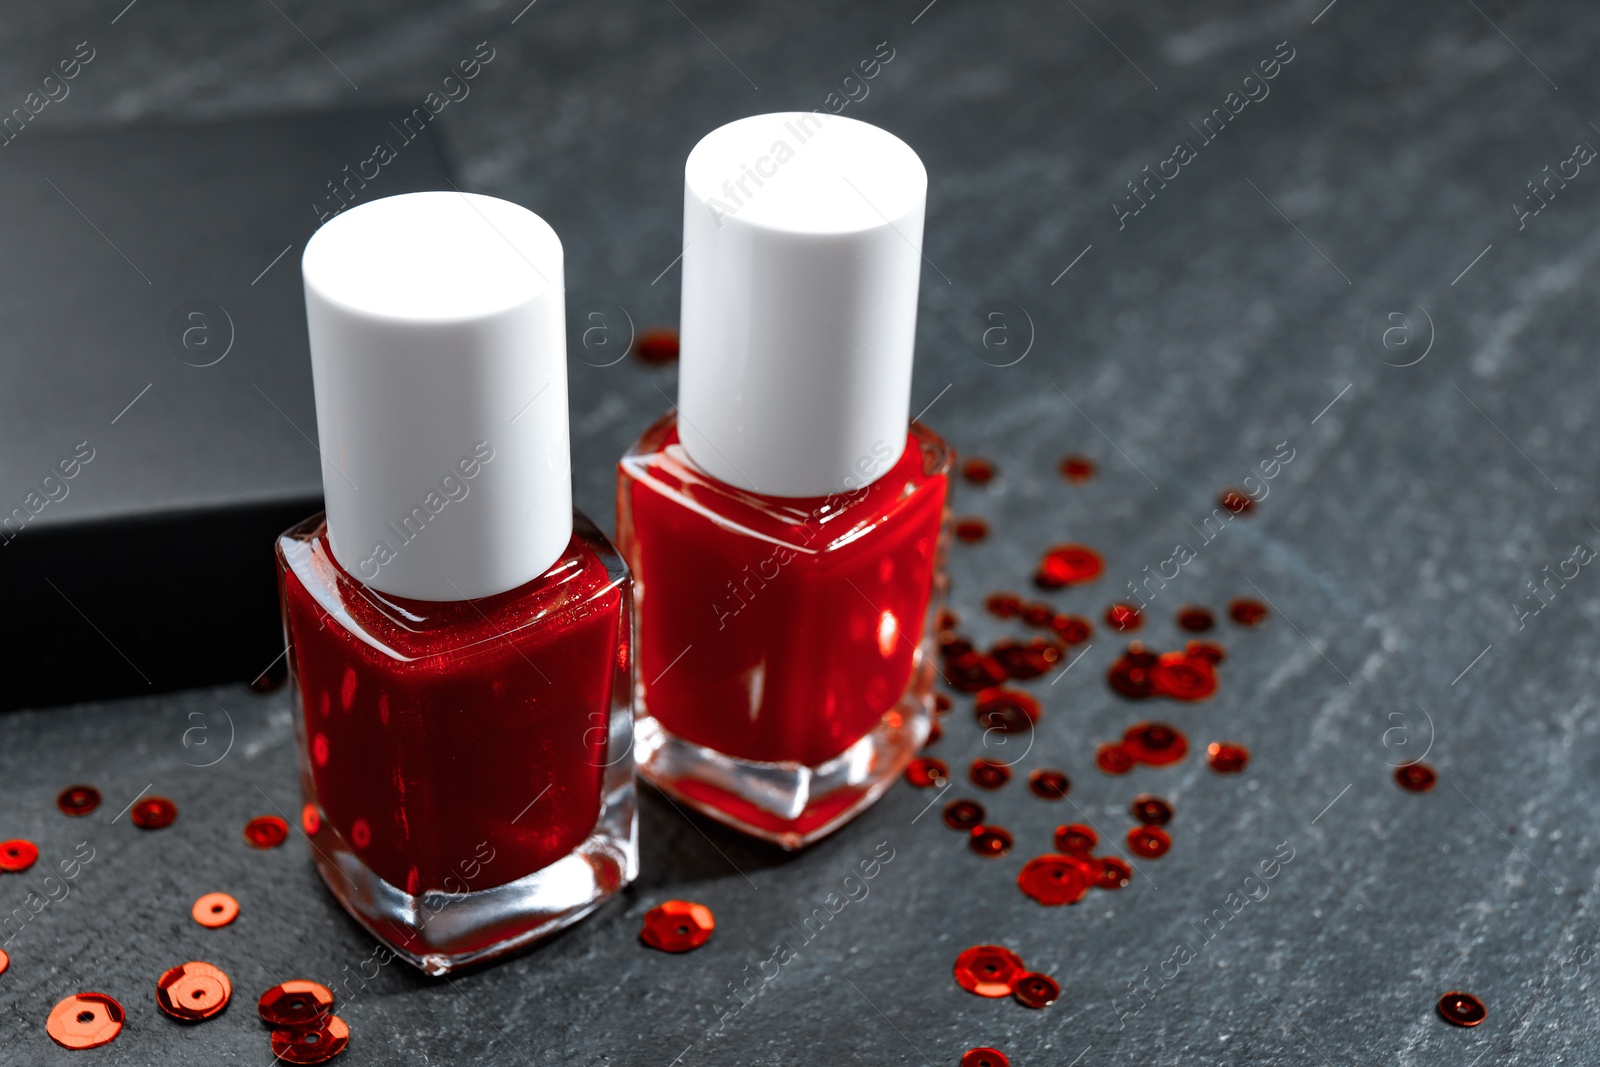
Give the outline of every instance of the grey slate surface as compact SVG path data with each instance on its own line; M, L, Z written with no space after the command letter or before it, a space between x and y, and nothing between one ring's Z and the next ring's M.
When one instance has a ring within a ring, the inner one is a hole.
M645 797L643 877L623 899L534 953L442 985L389 965L340 1009L355 1034L343 1064L954 1064L969 1045L997 1044L1018 1064L1594 1063L1600 1056L1592 992L1596 922L1595 577L1584 569L1518 630L1523 585L1595 539L1592 339L1599 208L1589 165L1519 230L1525 184L1599 136L1593 66L1600 24L1585 5L1282 3L784 5L519 2L216 5L148 0L15 6L0 17L0 105L7 109L81 39L100 49L69 97L37 120L61 128L420 98L486 38L498 58L441 123L464 185L533 207L564 235L574 307L610 300L642 325L675 322L678 241L681 160L702 132L755 110L816 107L885 38L896 57L845 112L897 131L923 155L931 175L916 406L962 450L991 456L1004 472L987 490L959 489L957 508L995 523L992 541L954 552L954 605L980 640L1008 631L978 609L986 591L1025 587L1038 551L1057 540L1085 540L1107 554L1106 579L1053 601L1088 614L1193 534L1218 494L1286 440L1296 453L1254 515L1231 523L1151 606L1150 643L1176 644L1172 608L1261 591L1278 609L1261 632L1227 630L1221 693L1200 707L1130 706L1103 684L1116 644L1105 634L1059 683L1034 682L1047 714L1019 769L1059 764L1073 776L1072 804L1036 801L1018 783L982 800L1020 842L1009 858L980 860L903 784L847 830L795 859L754 850ZM0 835L33 838L53 861L86 839L96 851L72 890L13 937L0 989L0 1063L269 1063L254 994L292 975L340 984L371 950L318 883L300 840L269 854L246 850L238 831L248 817L296 803L287 694L258 697L239 686L0 718ZM1175 847L1122 892L1047 911L1016 892L1014 874L1076 810L1120 838L1130 796L1148 788L1176 803ZM674 373L574 350L572 397L578 503L610 528L613 459L673 395ZM1248 773L1222 779L1198 761L1112 780L1091 768L1092 747L1147 713L1254 750ZM1117 229L1112 198L1159 161L1286 39L1296 58L1138 214ZM1001 941L1062 982L1063 1000L1042 1013L961 993L948 974L959 949ZM721 1029L718 1007L880 841L896 850L880 877ZM185 1029L157 1014L151 990L161 969L199 957L231 973L237 1001L218 1019ZM57 998L85 988L117 995L131 1019L114 1045L74 1056L48 1042L42 1021ZM705 901L720 920L711 944L681 958L645 951L634 939L641 913L671 895ZM1269 890L1201 948L1194 927L1283 841L1296 850ZM1426 308L1432 345L1418 364L1368 343L1372 325L1405 301ZM978 344L984 310L1021 305L1036 332L1029 355L1011 368ZM1187 939L1200 954L1122 1026L1113 1005ZM183 809L174 827L148 835L111 816L149 783ZM186 917L190 900L213 888L235 893L245 910L232 928L204 931ZM1476 1031L1445 1027L1432 1003L1452 987L1477 992L1491 1013ZM1428 745L1442 782L1426 797L1399 792L1389 769ZM53 810L55 791L82 779L107 793L102 812L77 822ZM959 765L982 749L961 698L938 750ZM1052 472L1062 451L1094 455L1100 478L1073 489ZM45 870L0 877L0 909L17 907Z

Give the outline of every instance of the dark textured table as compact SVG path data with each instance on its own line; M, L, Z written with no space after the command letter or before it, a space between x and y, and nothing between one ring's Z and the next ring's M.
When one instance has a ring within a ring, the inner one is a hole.
M968 1046L995 1044L1019 1065L1596 1063L1600 1051L1593 1014L1600 751L1592 694L1598 581L1581 563L1595 543L1592 337L1600 207L1592 158L1600 20L1576 0L1385 5L1357 0L1119 6L1105 3L743 5L675 2L252 4L96 1L13 6L0 17L0 103L7 109L83 38L99 53L41 129L394 101L400 115L486 40L497 59L439 123L465 187L528 204L562 233L574 308L621 306L639 326L675 322L683 157L702 133L747 112L832 107L900 133L924 158L931 178L915 407L963 451L993 458L1000 478L957 490L956 509L994 524L989 541L953 550L953 606L979 642L1020 631L981 612L987 591L1023 590L1044 547L1075 539L1105 552L1105 578L1050 602L1091 615L1187 543L1195 556L1152 602L1143 637L1158 649L1178 645L1174 608L1255 595L1274 609L1258 632L1224 625L1220 693L1204 705L1133 705L1104 682L1120 643L1102 627L1070 672L1031 683L1046 713L1017 769L1059 764L1074 778L1070 800L1047 804L1017 782L981 799L1019 841L1010 857L982 859L940 822L934 793L902 785L835 837L794 858L758 851L646 794L642 804L643 876L623 898L535 952L443 983L368 962L372 944L322 889L300 838L271 853L248 850L239 831L250 816L297 807L289 697L231 686L0 718L0 834L37 840L45 857L31 872L0 876L0 910L24 909L0 984L0 1063L269 1063L255 994L296 975L334 984L354 1035L345 1064L954 1064ZM1046 910L1016 891L1016 873L1059 823L1086 818L1119 842L1141 789L1173 800L1175 847L1121 891ZM614 458L674 394L674 372L584 349L575 340L571 389L577 502L610 529ZM1200 759L1111 779L1092 767L1093 747L1147 714L1254 752L1243 776L1216 776ZM961 948L1003 942L1061 982L1062 1000L1042 1012L962 993L949 972ZM157 1013L152 987L162 969L199 957L231 973L237 1001L219 1018L188 1029ZM111 1046L74 1056L45 1037L44 1018L59 997L88 988L119 997L130 1021ZM701 951L669 957L637 943L640 915L674 895L710 904L719 929ZM1280 448L1293 451L1257 507L1208 541L1198 532L1223 487L1240 482ZM809 941L798 928L884 842L894 858ZM174 826L148 834L113 816L149 785L181 806ZM80 841L94 850L65 897L32 914L24 900ZM963 767L984 745L961 696L935 752ZM243 904L236 924L206 931L187 917L194 897L220 888ZM1482 996L1489 1019L1474 1031L1447 1026L1433 1007L1452 988ZM77 780L99 785L107 803L81 821L57 813L54 793ZM1432 794L1402 793L1390 768L1425 752L1441 778ZM1094 456L1099 476L1073 487L1054 472L1063 452ZM894 56L869 82L844 81L885 40ZM201 628L230 625L222 589ZM1293 850L1268 883L1245 878Z

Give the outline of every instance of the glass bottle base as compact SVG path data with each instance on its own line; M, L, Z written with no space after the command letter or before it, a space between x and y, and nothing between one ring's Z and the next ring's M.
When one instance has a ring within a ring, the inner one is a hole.
M346 909L393 953L430 975L443 975L517 951L583 919L637 877L639 867L635 786L629 781L606 797L603 812L592 833L571 853L547 867L512 882L473 892L408 894L371 871L327 822L312 839L316 867L330 890Z
M912 685L899 703L884 715L876 727L838 756L812 767L795 762L759 762L732 757L673 735L646 712L636 719L635 754L640 775L661 791L720 823L788 850L798 850L830 834L877 800L928 740L932 711L931 670L924 668L929 684Z

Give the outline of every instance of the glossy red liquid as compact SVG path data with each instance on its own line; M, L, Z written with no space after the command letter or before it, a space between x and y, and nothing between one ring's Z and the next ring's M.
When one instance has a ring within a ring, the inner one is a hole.
M387 597L361 584L336 563L320 515L279 538L280 588L298 694L298 734L311 794L302 822L312 836L335 830L369 869L406 893L476 890L517 880L564 857L589 836L599 816L609 714L618 677L627 684L627 597L593 549L576 535L556 565L534 581L498 596L450 604Z
M904 452L889 472L859 492L821 498L778 498L743 492L700 473L680 447L675 418L669 415L652 427L622 461L619 483L619 541L634 575L638 622L638 676L644 710L674 736L743 760L818 765L840 754L878 725L906 697L935 599L951 451L921 426L912 427Z

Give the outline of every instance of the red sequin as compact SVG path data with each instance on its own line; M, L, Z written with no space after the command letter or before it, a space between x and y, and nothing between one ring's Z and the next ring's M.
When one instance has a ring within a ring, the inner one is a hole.
M1107 610L1104 617L1107 625L1112 629L1118 632L1129 632L1139 629L1143 622L1143 616L1139 609L1126 603L1113 603Z
M649 910L644 916L640 937L647 945L671 953L685 952L705 944L710 938L715 928L714 915L704 904L680 900L669 900Z
M984 602L985 609L993 615L999 618L1006 619L1014 617L1022 611L1022 602L1020 597L1013 593L1005 592L996 592L988 596Z
M1050 605L1039 602L1028 602L1022 607L1021 620L1025 625L1035 628L1052 628L1055 616L1054 610Z
M1137 822L1151 826L1164 826L1172 819L1174 812L1169 802L1151 794L1140 794L1133 801L1129 810Z
M348 1025L338 1016L330 1015L317 1026L293 1029L275 1029L270 1036L273 1055L284 1063L297 1065L320 1064L333 1059L348 1047L350 1036Z
M977 517L968 516L956 519L953 528L956 539L965 543L975 543L985 540L989 533L989 527L986 521Z
M1027 973L1015 979L1013 994L1016 1000L1024 1006L1033 1009L1041 1009L1054 1003L1060 997L1060 988L1058 983L1047 975L1036 973Z
M1126 747L1120 743L1108 743L1100 745L1095 754L1096 766L1105 773L1113 775L1127 774L1133 767L1136 761Z
M941 609L936 619L936 627L940 636L953 633L959 624L959 614L948 609Z
M26 871L38 860L39 851L36 845L29 841L21 839L15 839L0 842L0 871L11 873Z
M304 832L309 836L315 837L321 829L321 816L315 804L308 803L303 806L301 814L301 825Z
M1212 628L1215 622L1213 614L1207 608L1196 606L1186 606L1177 613L1177 624L1181 629L1192 632L1203 632Z
M1155 693L1152 671L1158 660L1155 654L1147 652L1140 643L1134 642L1129 647L1128 651L1112 663L1107 675L1108 683L1115 692L1131 699L1144 699Z
M1070 781L1065 773L1058 770L1041 768L1031 772L1028 781L1029 790L1036 796L1048 800L1057 800L1066 797L1070 790Z
M644 363L656 365L672 362L679 358L680 341L677 331L667 328L653 328L641 332L635 340L632 351L635 357Z
M1185 652L1169 652L1161 654L1150 672L1150 683L1155 693L1180 701L1198 701L1212 696L1217 688L1217 680L1212 664L1206 658L1192 657Z
M1230 617L1238 624L1246 626L1256 626L1266 619L1269 611L1264 604L1256 600L1244 598L1235 598L1229 602L1228 609Z
M277 847L284 843L288 835L288 823L277 815L264 815L251 819L244 828L243 834L247 842L253 847L259 849L269 849Z
M178 814L176 805L169 799L157 796L152 796L141 799L133 805L130 811L130 817L135 826L148 830L161 829L171 824Z
M1096 886L1103 890L1116 890L1127 886L1131 882L1132 868L1127 862L1117 857L1097 857Z
M272 1027L293 1029L319 1025L332 1010L335 1000L331 990L317 982L301 979L294 979L279 984L265 991L258 1000L258 1013L263 1022Z
M1037 700L1026 692L1001 686L997 686L980 691L975 699L974 709L977 722L986 730L994 730L1004 733L1024 732L1032 728L1039 720L1041 713Z
M1005 855L1013 845L1012 835L1004 829L996 826L980 825L972 830L968 845L972 850L983 856L992 858Z
M1022 959L1009 949L995 945L976 945L962 952L955 961L953 972L958 985L965 990L981 996L996 998L1012 995L1014 979L1027 972Z
M1052 619L1051 626L1058 637L1068 645L1080 644L1088 640L1092 633L1092 627L1088 620L1081 617L1067 614L1058 614Z
M1054 842L1059 853L1087 857L1098 843L1098 835L1092 828L1084 824L1073 823L1058 827L1054 833Z
M1087 457L1079 455L1067 455L1061 459L1058 468L1063 478L1072 483L1080 484L1089 480L1094 476L1096 469L1094 461Z
M1124 734L1123 745L1135 761L1153 766L1162 766L1172 764L1182 760L1189 750L1186 737L1174 727L1160 723L1140 723L1132 727Z
M1003 639L990 648L988 656L1003 667L1012 680L1027 680L1045 675L1062 658L1063 652L1059 647L1043 638L1036 638L1025 644L1012 639Z
M80 785L68 787L57 796L57 808L64 814L71 816L82 816L90 814L97 809L101 801L101 794L93 786Z
M1471 994L1459 991L1453 991L1445 994L1437 1004L1438 1013L1444 1020L1455 1025L1465 1027L1473 1027L1483 1022L1487 1014L1486 1007L1479 998Z
M1191 657L1205 660L1214 666L1224 661L1226 657L1226 653L1222 646L1210 641L1192 640L1186 644L1185 652Z
M930 719L929 729L929 733L925 744L930 745L935 743L942 739L943 733L942 723L936 715Z
M974 651L965 651L946 660L945 679L951 688L967 693L975 693L996 685L1008 679L1008 673L1004 667L988 655Z
M1055 906L1074 904L1082 900L1094 883L1097 872L1088 858L1066 854L1047 854L1030 859L1018 876L1018 885L1022 892L1042 905Z
M920 757L911 761L906 768L905 777L909 784L918 788L926 788L941 784L949 778L948 765L943 761L934 757Z
M1224 742L1211 742L1207 748L1207 763L1218 774L1230 774L1242 772L1247 766L1250 756L1248 749L1241 745Z
M1130 851L1143 858L1150 859L1158 858L1166 853L1171 846L1171 838L1164 830L1154 826L1141 826L1128 831L1127 840Z
M1403 789L1413 792L1427 792L1432 790L1437 782L1437 774L1428 764L1418 762L1401 766L1396 769L1394 776L1396 783Z
M1052 547L1043 555L1034 576L1035 584L1044 589L1057 589L1089 582L1098 578L1104 573L1104 562L1099 554L1087 546L1075 544L1064 544Z
M988 1047L975 1047L964 1053L960 1062L960 1067L1010 1067L1009 1058L1002 1052L996 1049Z
M953 706L953 702L949 697L941 693L937 693L934 698L934 710L935 714L941 716L950 711Z
M980 485L989 483L997 474L997 469L991 462L980 457L973 456L968 458L961 463L960 471L964 479L970 483Z
M1255 504L1253 499L1239 489L1230 487L1222 492L1219 497L1219 502L1223 508L1234 514L1244 514L1250 512Z
M999 789L1011 779L1011 771L1008 765L980 758L973 761L969 769L969 777L972 783L984 789L991 790Z
M969 799L959 799L951 801L943 810L943 819L947 826L953 829L968 831L982 824L986 813L982 805Z

